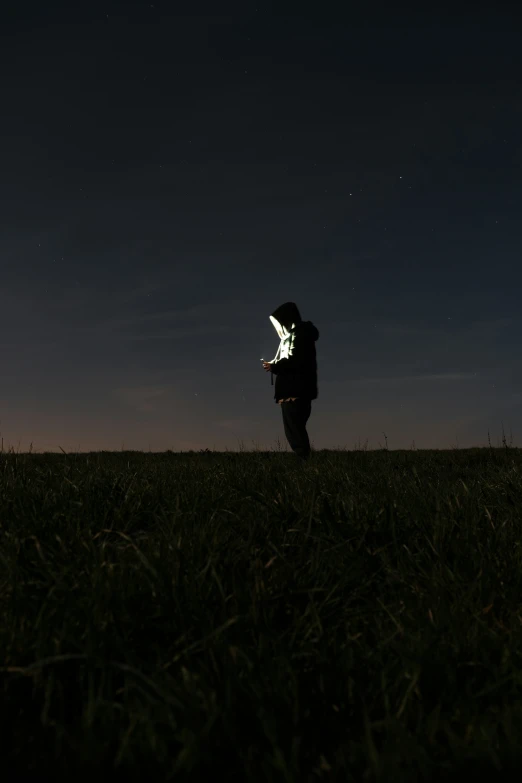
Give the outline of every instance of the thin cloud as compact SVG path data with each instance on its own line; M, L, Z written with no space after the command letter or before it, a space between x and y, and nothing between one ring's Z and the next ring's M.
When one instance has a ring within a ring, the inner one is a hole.
M335 329L371 329L376 328L377 333L391 334L403 337L423 335L446 336L450 330L456 336L482 335L489 337L504 329L513 327L517 322L517 318L505 317L472 321L471 323L459 323L456 318L444 321L438 326L427 326L420 322L414 325L404 323L398 320L381 320L377 317L362 320L357 317L351 319L342 319L338 320L329 318L323 319L322 323L331 325Z
M157 409L157 405L153 404L160 398L164 398L170 390L168 387L156 386L137 386L135 387L120 387L112 390L114 395L122 402L128 405L138 411L147 412L151 412Z
M119 335L120 338L127 340L150 340L173 339L179 339L199 335L205 335L219 333L225 333L231 331L232 327L224 325L206 325L206 326L183 328L181 327L177 329L155 334L139 334Z
M236 418L219 420L214 422L214 425L222 428L229 429L243 429L254 424L253 420L246 417L238 417Z
M418 380L433 381L441 380L444 381L458 381L475 380L480 377L477 373L440 373L438 374L425 374L417 377Z
M427 382L440 381L455 382L477 380L484 377L478 373L451 373L428 374L393 376L394 375L387 376L355 378L349 381L350 384L362 384L375 383L382 384L399 383Z
M100 332L138 328L151 324L163 323L167 326L171 326L173 322L181 322L181 335L203 333L218 331L229 331L233 325L212 325L213 319L222 319L224 313L231 312L235 321L240 318L247 320L247 316L251 309L246 302L229 301L225 302L204 303L186 308L176 308L150 313L138 313L130 315L114 316L108 317L83 327L81 331L94 332ZM176 328L176 332L161 332L162 337L180 334ZM187 322L191 324L195 321L205 322L198 326L187 326ZM139 335L137 339L148 339L147 335Z

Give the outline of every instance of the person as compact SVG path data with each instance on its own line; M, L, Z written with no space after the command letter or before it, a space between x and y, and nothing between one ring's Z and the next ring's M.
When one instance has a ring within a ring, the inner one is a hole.
M295 302L285 302L273 312L270 319L280 339L280 344L275 358L270 362L263 361L263 370L271 372L271 384L276 375L274 395L275 402L281 406L285 434L291 448L298 458L304 461L308 460L311 450L306 425L311 413L311 403L318 397L316 348L315 344L319 337L319 331L311 321L303 321Z

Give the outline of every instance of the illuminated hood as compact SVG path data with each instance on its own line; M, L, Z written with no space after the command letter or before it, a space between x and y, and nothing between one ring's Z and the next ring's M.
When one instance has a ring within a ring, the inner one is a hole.
M281 340L302 320L299 310L294 302L287 302L280 306L271 314L270 318Z
M295 303L291 302L286 302L280 306L270 315L270 319L280 339L280 344L276 356L272 361L275 362L282 358L287 358L292 356L296 331L302 333L306 333L306 336L315 342L319 337L319 332L312 322L308 321L302 321L300 313Z

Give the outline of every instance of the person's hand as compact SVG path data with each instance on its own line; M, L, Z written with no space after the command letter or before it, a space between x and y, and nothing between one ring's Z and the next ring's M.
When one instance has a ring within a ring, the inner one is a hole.
M267 362L263 362L263 369L267 370L265 371L270 371L271 369L271 363Z

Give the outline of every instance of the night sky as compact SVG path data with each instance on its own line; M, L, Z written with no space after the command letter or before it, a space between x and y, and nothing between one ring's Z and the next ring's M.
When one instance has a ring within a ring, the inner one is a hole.
M268 317L282 302L293 301L321 332L317 345L319 394L307 429L315 449L383 445L385 432L389 449L466 447L500 443L502 425L522 445L522 139L521 40L514 10L445 15L439 11L379 11L377 6L330 16L326 4L295 4L293 16L280 2L206 3L153 1L48 3L38 0L3 9L0 30L1 103L0 192L0 432L6 448L40 451L238 449L275 448L278 437L286 447L279 406L260 360L274 357L279 341Z

